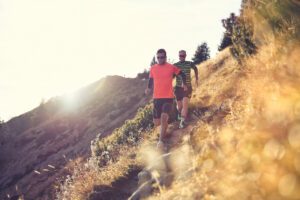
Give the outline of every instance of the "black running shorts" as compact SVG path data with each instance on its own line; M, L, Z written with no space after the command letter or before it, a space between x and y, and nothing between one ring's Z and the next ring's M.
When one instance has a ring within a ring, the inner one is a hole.
M176 97L176 100L179 101L180 101L185 97L191 98L192 92L192 87L190 86L188 86L188 90L186 91L185 92L183 87L178 87L177 85L174 89L174 93Z
M153 118L155 119L159 119L161 117L161 113L165 113L169 114L170 110L171 112L173 101L173 99L169 98L161 98L159 99L154 99L153 102Z

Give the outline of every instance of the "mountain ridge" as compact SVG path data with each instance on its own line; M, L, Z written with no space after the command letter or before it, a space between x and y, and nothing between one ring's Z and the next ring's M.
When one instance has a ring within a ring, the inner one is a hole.
M108 76L77 91L73 96L78 98L76 107L75 105L72 110L66 107L65 97L56 97L26 113L12 119L5 123L7 137L0 147L1 153L1 164L2 172L0 178L1 198L5 198L6 194L22 193L29 199L37 198L43 194L45 190L53 190L53 185L56 181L56 174L60 176L67 173L63 168L68 163L69 159L75 159L78 157L87 157L90 153L90 142L96 137L102 138L107 136L116 128L122 125L126 119L133 117L138 108L143 106L149 101L150 97L143 94L144 89L147 84L145 80L134 78L126 78L118 76ZM48 165L56 167L52 168Z

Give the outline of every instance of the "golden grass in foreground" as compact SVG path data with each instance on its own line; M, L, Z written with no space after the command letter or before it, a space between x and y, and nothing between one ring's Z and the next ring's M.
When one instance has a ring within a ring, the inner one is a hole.
M64 181L60 186L56 186L57 190L56 195L56 199L61 200L81 200L88 199L90 195L94 193L94 187L103 185L110 186L115 181L122 178L127 176L130 171L134 168L138 168L142 167L141 158L136 157L136 153L139 151L137 146L128 145L120 147L119 155L116 162L110 162L107 166L103 166L100 170L95 159L94 161L92 156L90 159L92 160L86 161L80 159L70 162L67 166L72 175L66 177ZM153 142L157 140L157 130L148 131L142 138L140 143L144 144L141 146L153 146Z
M229 110L225 116L216 114L210 122L199 120L197 124L198 128L191 137L179 148L173 151L181 152L173 167L178 178L191 166L196 170L185 179L174 182L170 188L163 188L148 199L207 199L254 200L265 199L269 200L292 199L299 199L300 195L300 103L300 69L299 62L300 49L296 46L288 48L288 54L277 53L273 42L269 46L262 47L258 55L248 60L247 65L241 71L234 59L230 57L228 49L221 53L217 59L208 61L199 66L201 85L196 91L191 103L199 107L212 106ZM115 180L125 175L130 170L128 166L141 165L138 160L130 157L129 154L138 151L136 147L129 148L125 147L121 153L120 160L98 171L89 167L79 167L61 188L58 199L87 199L92 192L95 185L109 185ZM145 140L146 144L150 137L157 138L154 130ZM146 156L151 160L152 154ZM146 151L145 155L150 152Z
M101 185L106 185L110 186L112 182L118 179L127 175L131 168L138 165L137 160L129 156L136 151L134 147L130 148L124 147L120 153L120 159L116 162L104 167L100 171L96 165L92 163L84 163L79 161L75 161L70 168L70 171L72 171L72 176L68 176L64 182L60 187L56 195L56 199L65 200L78 200L87 199L88 197L93 191L94 186Z
M209 70L215 63L210 63L203 69L201 86L196 92L196 96L193 103L200 105L209 106L213 104L222 105L231 111L225 116L216 116L210 123L203 122L201 126L192 137L190 143L190 156L196 170L186 181L178 181L169 189L162 193L154 195L148 199L201 199L256 200L265 199L269 200L300 199L300 63L300 46L293 44L278 47L274 41L270 41L269 45L260 48L260 52L254 58L249 58L243 70L239 72L232 69L239 67L229 60L216 71ZM232 75L226 75L231 69L233 70ZM281 52L281 48L285 48L285 53ZM227 77L232 77L228 81Z

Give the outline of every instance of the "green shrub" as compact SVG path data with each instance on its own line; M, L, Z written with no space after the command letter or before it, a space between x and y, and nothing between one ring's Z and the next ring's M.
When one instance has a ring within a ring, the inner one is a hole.
M143 108L139 108L137 113L132 120L126 120L123 126L114 130L111 135L106 138L100 140L98 139L92 142L94 146L92 154L96 157L98 166L101 167L107 164L111 160L115 160L117 157L117 153L121 146L126 145L137 145L137 144L141 137L142 133L146 131L154 126L153 121L153 107L152 102L148 104Z
M276 36L280 36L283 31L289 39L296 39L300 42L300 4L299 0L272 0L264 1L252 0L251 6L253 6L255 11L267 21L271 27L275 35Z
M225 32L222 40L221 43L218 48L218 51L222 51L224 49L229 46L232 46L232 39L231 39L233 32L233 28L236 24L237 16L233 13L231 13L229 18L223 19L222 18L222 23L223 27L227 30Z
M233 31L231 39L232 39L233 47L232 45L231 51L232 55L241 63L250 55L255 53L257 49L257 48L253 41L253 37L252 24L248 21L242 20L242 18L240 17L237 24L233 27Z
M201 63L209 59L210 57L210 50L206 42L203 42L202 44L198 46L195 53L193 58L192 59L194 63L195 65L196 63L196 65Z

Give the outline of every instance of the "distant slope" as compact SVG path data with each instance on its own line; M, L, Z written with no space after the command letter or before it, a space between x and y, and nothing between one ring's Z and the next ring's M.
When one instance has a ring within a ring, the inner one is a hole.
M37 199L54 188L53 184L59 176L64 173L64 167L69 160L79 157L87 157L90 153L90 142L97 136L104 137L110 133L114 129L123 124L125 120L133 117L139 107L142 107L149 102L150 96L145 96L143 92L146 86L146 80L124 78L119 76L109 76L76 92L72 97L57 97L52 99L29 112L12 119L5 124L7 130L5 139L1 138L0 149L0 165L1 169L0 178L0 199L4 199L7 195L14 196L21 194L25 194L25 199ZM77 102L72 106L72 101Z

